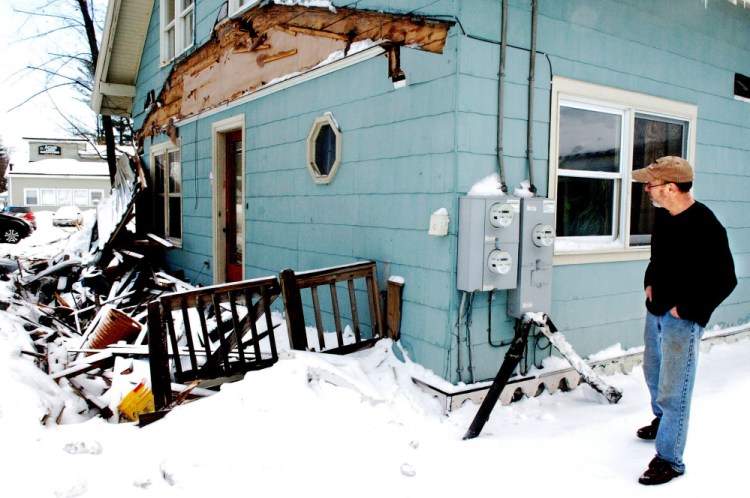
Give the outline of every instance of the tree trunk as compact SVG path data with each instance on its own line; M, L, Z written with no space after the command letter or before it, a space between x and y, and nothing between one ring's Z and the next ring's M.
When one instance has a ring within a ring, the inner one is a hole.
M95 74L99 52L93 17L89 9L89 5L87 0L77 0L85 28L87 38L92 57L92 79L95 78ZM107 115L102 115L102 125L104 132L107 159L110 177L110 184L114 187L114 182L116 170L115 140L112 117Z

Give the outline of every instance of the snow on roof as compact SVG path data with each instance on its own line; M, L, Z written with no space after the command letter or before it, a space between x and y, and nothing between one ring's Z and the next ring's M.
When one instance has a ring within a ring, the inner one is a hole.
M109 170L106 161L82 161L66 158L59 159L47 159L31 162L26 162L13 164L9 172L10 175L54 175L58 176L62 175L75 176L109 176Z

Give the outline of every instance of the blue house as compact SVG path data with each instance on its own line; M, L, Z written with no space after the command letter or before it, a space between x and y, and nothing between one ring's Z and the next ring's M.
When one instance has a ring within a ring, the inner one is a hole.
M713 316L709 327L742 326L750 321L750 218L750 10L743 0L473 0L364 0L358 1L129 0L110 1L92 103L98 113L132 116L139 141L139 159L149 177L148 199L137 207L139 226L167 239L176 247L164 253L165 263L194 281L209 284L278 274L282 269L308 270L364 260L377 261L381 288L390 277L404 279L401 343L412 359L454 384L493 379L518 320L510 310L526 303L513 288L525 273L500 254L489 277L514 269L510 285L483 282L480 268L479 285L461 275L473 257L461 234L471 230L467 197L482 200L500 217L519 218L530 194L542 200L552 231L538 235L550 244L544 281L534 284L546 293L530 311L545 311L582 357L619 344L624 350L642 345L644 315L642 278L649 256L651 209L641 187L630 182L630 172L663 155L684 155L696 168L695 196L710 207L727 227L740 285ZM532 337L523 366L537 365L552 352L543 337ZM696 266L702 263L700 247L694 249Z

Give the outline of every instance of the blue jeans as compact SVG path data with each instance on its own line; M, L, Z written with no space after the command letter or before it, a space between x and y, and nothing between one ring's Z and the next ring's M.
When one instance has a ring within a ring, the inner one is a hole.
M675 470L684 474L685 466L682 459L686 443L691 401L696 372L701 338L705 329L695 322L673 317L669 312L662 316L655 316L648 311L646 321L644 339L645 344L643 369L645 378L651 397L651 405L654 415L661 419L656 439L656 456L670 463Z

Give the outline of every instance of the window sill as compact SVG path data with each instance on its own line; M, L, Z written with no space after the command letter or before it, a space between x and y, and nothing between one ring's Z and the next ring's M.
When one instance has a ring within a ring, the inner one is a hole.
M648 260L650 257L650 248L636 248L627 250L622 249L616 250L611 249L598 251L576 252L555 253L553 257L553 262L554 266L581 264L590 264Z

